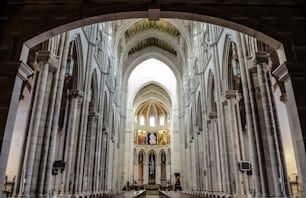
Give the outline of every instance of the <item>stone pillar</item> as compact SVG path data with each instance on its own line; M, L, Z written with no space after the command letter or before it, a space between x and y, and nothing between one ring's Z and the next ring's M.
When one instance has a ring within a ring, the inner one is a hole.
M106 169L107 173L106 182L106 189L108 192L112 190L111 188L112 186L112 181L113 177L112 179L113 174L112 176L113 170L113 160L114 154L113 150L114 144L111 140L109 136L108 143L109 141L108 146L108 152L107 154L108 156L106 160L107 160L107 165Z
M90 150L88 175L88 181L89 189L88 187L89 192L93 192L93 186L94 180L93 181L94 174L93 176L94 170L94 163L95 163L97 159L95 157L95 151L97 135L97 122L99 117L99 113L94 111L89 113L90 121L89 125L90 125L91 134L90 141Z
M241 160L241 150L239 142L239 134L238 136L239 130L236 123L240 121L238 121L235 109L236 100L237 92L234 90L229 90L225 92L225 97L227 100L228 112L228 123L229 141L229 145L228 149L231 149L230 155L231 161L230 159L231 175L231 185L232 187L231 192L235 194L242 194L243 192L241 186L242 180L242 176L238 165Z
M259 143L263 153L262 155L261 167L266 167L262 172L262 183L266 183L266 191L262 191L264 196L283 196L286 194L284 178L283 174L286 174L283 169L284 165L282 162L281 157L279 153L280 146L278 141L279 139L276 124L277 119L273 113L272 99L269 86L268 79L267 80L268 72L268 54L262 53L257 52L255 57L251 60L250 65L251 74L254 87L256 91L255 102L256 106L257 120L259 123L258 135L255 140Z
M207 163L207 192L212 192L213 190L213 182L214 174L213 176L214 170L214 161L212 156L214 156L214 151L211 141L212 143L213 136L212 138L212 133L211 120L209 117L207 120L206 141L207 147L206 145L207 157L206 159Z
M306 108L302 108L304 103L304 95L305 73L305 64L296 64L284 63L279 66L273 71L273 75L277 78L280 88L282 91L282 96L281 100L286 104L291 134L297 166L298 172L298 182L300 186L300 191L298 197L305 197L306 187L306 166L305 143L305 136L302 129L301 123L302 119L298 116L304 115L300 113ZM299 104L297 104L296 100L299 100Z
M106 191L107 173L108 172L107 168L108 150L108 129L105 125L102 129L102 151L101 164L102 162L101 173L102 174L101 181L102 191L104 192Z
M275 128L274 117L272 113L269 89L268 87L267 76L267 64L264 62L257 62L257 73L258 75L259 87L262 99L262 109L264 117L264 120L266 128L266 135L268 142L269 140L268 145L264 145L264 149L268 149L269 151L270 159L269 159L271 164L267 168L269 173L271 170L274 183L274 190L273 195L278 196L282 195L279 183L279 166L281 166L281 164L280 163L278 167L278 163L277 148L274 147L277 145L274 135L276 129ZM262 61L259 59L265 58L267 59L266 54L256 54L256 57L257 61ZM270 185L269 190L272 190Z
M190 179L192 180L189 180L191 184L191 186L190 190L192 191L196 191L197 189L197 178L198 176L196 170L197 172L197 164L198 166L196 151L196 141L194 138L190 143L190 163L191 177Z
M69 32L62 34L62 39L64 39L64 42L63 51L60 51L60 68L57 87L57 90L54 109L54 114L52 122L52 126L48 151L47 165L46 170L45 180L43 192L44 195L48 195L51 194L52 176L52 171L53 163L55 156L57 140L58 128L58 121L60 112L62 96L62 91L64 83L65 75L66 59L68 52L69 46L69 42L68 37L69 39L70 34Z
M34 72L31 67L30 67L26 64L22 62L20 63L13 63L17 65L19 64L19 67L17 75L13 73L15 79L13 91L11 95L10 103L6 122L5 126L4 131L3 137L0 136L0 144L1 148L0 159L0 184L1 188L4 184L4 181L7 164L8 156L13 132L15 123L16 113L17 115L18 104L25 84L28 79L29 76L33 75ZM4 80L5 86L9 86L7 85L5 80L10 80L10 78L8 77L4 77L1 75L9 75L1 72L0 77L0 85L2 85ZM18 192L20 184L23 181L20 181L20 176L20 172L18 177L16 181L15 188ZM0 113L1 111L5 109L1 107ZM1 114L1 120L3 115L4 114ZM7 66L11 68L11 65ZM3 102L2 100L1 103Z
M70 90L69 92L70 98L71 96L70 102L70 106L69 119L66 143L65 156L64 161L65 161L64 182L64 189L62 193L67 194L71 193L73 189L74 185L76 185L75 181L77 179L74 171L75 169L74 164L75 166L75 158L77 147L77 143L78 143L77 139L79 128L81 106L83 102L83 97L84 95L82 91L78 90Z
M219 54L218 47L218 42L216 38L213 39L211 45L213 61L215 72L214 77L215 83L216 101L217 109L216 111L217 117L215 120L215 130L217 134L218 132L218 136L216 137L218 141L216 142L218 146L217 147L217 159L216 163L217 167L217 172L216 172L218 175L216 179L218 180L218 184L216 188L216 191L220 191L218 192L224 191L223 178L224 178L223 173L221 169L221 164L225 164L226 162L222 156L224 156L225 150L222 143L222 139L220 134L223 134L222 130L223 128L223 112L221 100L221 93L222 89L221 86L222 78L220 70ZM210 28L212 32L215 32L214 28ZM215 33L211 33L214 34L215 36Z
M50 67L48 76L48 86L46 90L44 90L48 93L49 92L48 96L43 106L47 106L47 110L45 110L45 121L42 122L40 129L41 136L42 136L40 141L42 142L41 149L41 159L37 163L40 167L37 171L37 177L38 175L37 182L37 193L40 195L44 194L43 190L46 176L46 171L48 164L48 154L52 129L53 121L55 112L55 108L57 89L58 79L59 75L58 62L58 57L53 57L49 53L45 54L44 53L40 53L39 52L38 57L39 60L47 58L48 60L50 56L55 60L51 60L51 61L55 61L48 67ZM63 42L62 41L61 49L61 51L63 46Z
M171 156L170 154L169 156L167 151L166 154L166 178L167 186L169 185L168 181L170 181L170 185L172 184L171 181L172 183L171 178L171 158L170 160Z
M251 191L255 196L260 195L263 191L263 185L261 182L261 172L259 164L259 158L256 156L258 155L256 137L257 137L257 133L255 129L254 121L253 119L254 113L253 109L255 108L253 98L252 92L249 91L252 90L251 81L249 74L248 65L245 60L247 55L247 51L246 47L245 38L244 36L237 32L236 34L237 38L237 51L238 55L241 74L241 81L243 90L243 94L245 104L247 121L247 129L249 145L249 152L251 159L252 167L252 171L254 180L251 181Z
M52 53L48 52L41 52L38 56L39 61L38 65L40 72L37 83L36 93L33 106L33 112L31 116L31 121L29 129L28 155L26 159L26 165L25 170L26 168L25 180L26 178L24 193L25 196L30 196L31 192L35 193L36 189L37 171L38 167L34 167L34 165L38 166L40 161L40 157L37 152L37 147L40 151L42 144L38 142L39 138L45 131L40 131L44 125L45 120L44 119L46 115L46 111L48 107L47 92L50 91L50 85L49 72L54 72L54 68L58 65L57 60Z
M149 157L147 152L147 156L145 161L144 159L143 168L143 184L147 184L149 183L149 179L148 174L149 176L149 170L148 166L149 162Z
M162 185L161 184L161 160L159 154L157 154L156 159L156 167L155 178L156 184Z
M93 192L97 193L101 190L99 189L100 183L100 177L102 173L101 170L101 159L102 151L101 153L102 143L102 131L99 125L102 124L99 121L101 120L99 119L98 123L97 135L96 140L95 157L95 162L93 179L94 183ZM99 117L101 117L100 115Z
M221 170L221 166L220 151L221 153L220 146L220 132L218 127L218 123L217 119L213 119L212 125L213 129L214 141L213 143L215 148L215 178L215 190L213 191L220 192L222 191L222 183Z
M198 189L199 191L203 191L204 189L204 181L205 177L204 170L204 153L203 136L203 132L197 127L196 137L198 146L198 156L199 162L198 160L199 165L198 174L197 172L198 178ZM202 120L201 121L202 123Z
M200 171L200 167L202 166L199 153L200 153L200 149L199 142L200 142L199 131L198 127L194 127L196 128L195 131L194 135L195 137L195 160L196 164L195 165L196 181L196 189L194 190L199 191L201 190L201 182L200 182L202 175L201 177Z
M227 124L229 120L228 116L228 105L226 97L225 100L223 97L223 101L221 103L221 108L222 114L220 114L222 122L220 125L222 127L220 130L220 137L219 137L221 153L220 152L222 167L221 171L222 175L222 191L226 194L230 194L231 192L231 184L230 186L231 179L230 174L232 174L231 170L230 169L230 157L232 152L232 148L229 146L230 142L230 138L231 138L228 126L228 124Z

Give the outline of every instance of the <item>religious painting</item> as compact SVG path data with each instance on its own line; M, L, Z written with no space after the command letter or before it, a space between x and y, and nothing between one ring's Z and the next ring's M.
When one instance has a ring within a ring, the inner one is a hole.
M162 131L158 131L158 145L165 145L170 143L170 134L168 130L160 130Z
M152 132L150 133L148 133L148 144L151 145L156 145L157 143L157 134Z
M146 138L147 140L147 132L145 131L139 130L138 133L138 144L142 145L146 145L147 143Z

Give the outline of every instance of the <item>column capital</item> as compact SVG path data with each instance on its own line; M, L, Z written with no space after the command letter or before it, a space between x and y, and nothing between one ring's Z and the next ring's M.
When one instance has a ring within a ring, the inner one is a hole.
M256 64L268 63L270 60L269 61L270 54L266 52L255 52L255 56Z
M92 112L89 112L88 116L93 119L98 119L99 117L99 113L94 111L90 111Z
M208 118L209 120L217 118L217 112L209 112L208 114Z
M58 57L51 52L49 51L39 51L37 54L37 58L38 62L42 61L44 63L48 63L49 65L49 67L50 71L55 72L58 67L58 62L59 64Z
M248 68L249 70L255 72L253 71L257 71L257 66L258 64L262 64L264 63L268 64L270 61L269 56L270 58L270 54L266 52L255 52L255 54L247 58L249 63Z
M78 97L83 98L84 96L84 92L78 89L69 89L68 91L68 95L72 96L73 97Z
M227 90L222 94L225 99L229 99L234 98L237 96L237 90Z
M196 135L197 133L198 135L204 130L198 126L195 126Z

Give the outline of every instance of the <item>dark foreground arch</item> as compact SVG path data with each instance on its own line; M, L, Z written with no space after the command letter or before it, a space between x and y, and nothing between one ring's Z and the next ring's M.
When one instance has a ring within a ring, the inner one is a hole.
M0 107L0 187L4 177L8 152L9 148L21 89L25 80L30 76L31 72L19 66L26 62L26 56L28 48L61 32L95 22L138 17L148 17L152 19L163 17L196 20L218 24L249 34L268 43L277 49L284 48L286 56L286 65L278 69L275 73L288 91L288 102L290 122L296 127L295 135L297 144L300 147L297 154L301 156L299 163L305 178L306 175L305 158L306 122L306 103L304 87L306 83L306 40L305 36L306 30L306 24L305 3L293 1L279 2L273 0L247 1L243 3L239 0L226 1L174 0L133 0L126 2L122 0L46 0L39 1L28 0L8 0L0 3L0 84L1 88Z

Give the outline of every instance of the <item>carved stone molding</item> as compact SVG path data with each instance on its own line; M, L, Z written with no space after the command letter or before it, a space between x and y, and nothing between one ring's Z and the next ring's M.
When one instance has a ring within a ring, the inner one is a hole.
M255 55L256 64L260 64L264 63L268 64L269 62L269 60L270 54L265 52L256 52Z
M284 63L280 65L272 72L273 76L277 77L277 79L281 82L282 82L288 79L289 77L288 69L285 63Z
M223 94L224 98L227 99L235 98L237 95L237 90L226 90Z
M248 62L248 67L249 71L253 72L257 72L257 66L258 64L262 64L266 63L268 66L269 62L269 57L270 57L269 53L263 52L255 52L255 55L251 56L247 58Z
M49 70L52 72L56 71L58 67L59 63L58 57L51 52L49 51L41 51L37 53L37 58L38 62L43 62L45 64L49 64Z
M34 74L34 70L29 66L23 62L22 61L18 70L17 76L23 81L27 81L29 76L33 75Z
M99 113L94 111L90 112L89 112L88 116L90 117L88 118L94 119L98 119L99 117Z
M209 112L208 114L208 118L211 119L216 119L217 117L217 112Z
M69 95L73 97L78 97L83 98L84 96L84 92L80 90L76 89L70 89L72 90L68 90L68 95Z

